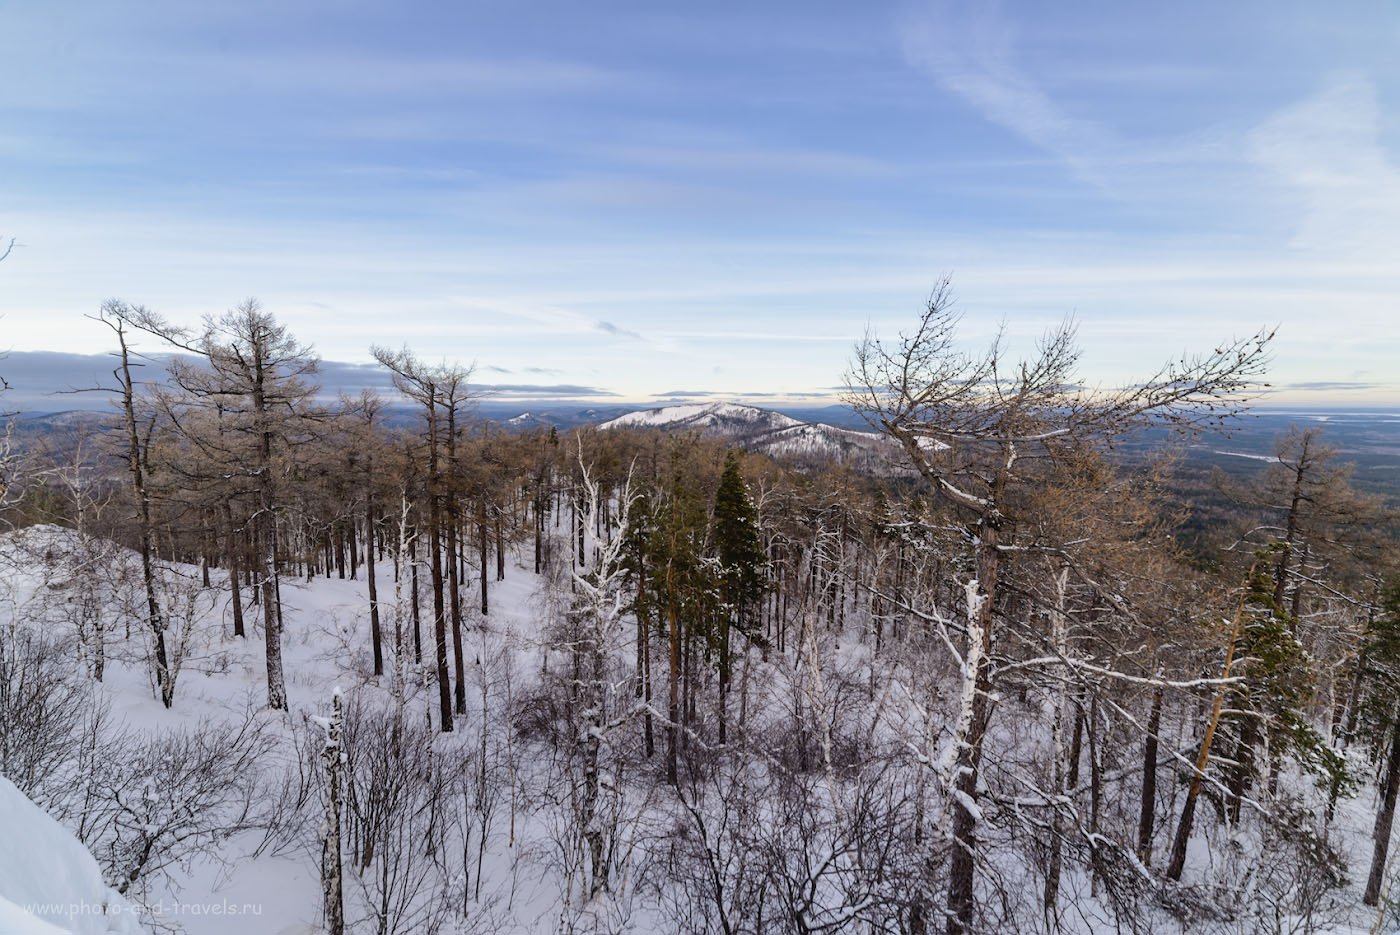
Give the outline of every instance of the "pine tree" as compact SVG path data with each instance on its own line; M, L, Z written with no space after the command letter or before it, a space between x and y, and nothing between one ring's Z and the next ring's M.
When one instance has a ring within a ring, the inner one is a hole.
M759 530L758 513L749 496L741 473L738 453L731 449L727 454L716 495L713 519L713 539L720 565L719 573L723 605L717 633L720 701L719 739L722 744L727 740L727 703L732 667L731 633L734 628L751 640L762 639L748 619L749 609L761 598L763 583L762 572L765 556Z

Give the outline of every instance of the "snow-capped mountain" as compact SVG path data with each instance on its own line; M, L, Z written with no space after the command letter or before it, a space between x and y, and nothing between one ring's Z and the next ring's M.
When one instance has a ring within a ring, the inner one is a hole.
M630 413L602 424L599 428L650 428L671 431L695 430L707 435L722 437L745 449L787 459L849 461L860 467L886 470L890 454L896 454L886 437L870 432L800 420L772 410L726 402L669 406Z
M801 421L774 411L755 407L724 402L678 405L629 413L602 424L600 428L634 427L663 429L667 430L694 429L710 430L718 434L739 436L760 435L804 425Z

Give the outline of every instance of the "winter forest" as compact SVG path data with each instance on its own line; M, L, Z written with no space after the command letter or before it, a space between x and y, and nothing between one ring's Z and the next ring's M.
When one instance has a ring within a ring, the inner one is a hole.
M83 326L104 330L113 358L106 416L36 439L9 434L0 479L0 765L9 880L67 834L65 871L33 869L34 888L58 879L74 906L46 917L67 931L869 933L1390 931L1400 897L1389 847L1400 779L1400 613L1393 517L1380 497L1359 492L1324 431L1294 428L1244 476L1181 480L1183 440L1230 429L1265 382L1271 333L1225 340L1117 390L1082 386L1074 325L1053 329L1024 359L964 341L946 282L900 335L867 335L850 356L847 401L868 423L861 460L820 448L759 450L716 431L666 430L663 415L571 429L510 430L477 414L472 369L407 348L374 348L397 393L325 399L311 348L253 301L184 329L141 307L110 301ZM13 930L51 932L29 895L4 893ZM763 411L729 406L731 419L759 419Z

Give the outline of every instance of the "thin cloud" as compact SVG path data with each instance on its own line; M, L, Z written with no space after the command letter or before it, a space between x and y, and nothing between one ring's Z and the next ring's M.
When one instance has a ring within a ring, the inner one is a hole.
M637 340L642 340L642 335L638 332L623 328L611 322L604 320L600 320L595 323L595 329L616 336L629 338Z
M1137 200L1150 190L1163 188L1166 167L1184 162L1216 161L1229 155L1229 147L1205 132L1161 139L1133 139L1108 124L1073 112L1024 69L1018 52L1016 24L998 12L996 5L960 0L938 0L925 7L922 14L907 21L902 33L905 59L977 110L985 119L1004 128L1064 162L1079 178L1119 199ZM1174 68L1142 64L1127 67L1137 76L1159 82ZM1083 63L1073 64L1055 77L1086 78ZM1155 182L1147 186L1138 170L1148 168ZM1097 77L1102 81L1113 77L1109 70Z
M1301 195L1304 210L1292 244L1325 251L1341 250L1391 257L1400 245L1400 167L1381 144L1381 111L1375 84L1358 73L1335 74L1318 93L1277 113L1250 134L1248 151L1256 163Z
M583 397L616 398L619 394L596 387L571 384L541 385L517 384L481 384L472 386L471 389L493 395L532 398L566 398Z
M1285 384L1281 389L1305 391L1361 391L1388 388L1387 384L1371 382L1335 381L1309 381Z
M77 389L112 385L115 360L110 354L81 354L45 351L15 351L0 360L0 372L12 387L0 400L6 409L17 409L29 412L52 412L77 409L100 410L109 407L111 396L104 393L72 393ZM367 388L391 397L395 392L389 371L376 364L321 360L313 382L320 385L319 399L330 401L343 394L352 396ZM473 391L497 396L534 399L613 398L619 394L599 387L575 384L538 385L534 384L472 383L469 388ZM162 382L169 355L149 355L144 368L135 375L138 380ZM508 373L497 366L484 368Z
M985 118L1014 132L1039 147L1083 169L1086 153L1100 157L1121 147L1103 127L1091 121L1071 115L1021 71L1015 59L1015 32L1012 24L987 5L950 2L930 3L924 15L911 22L903 35L906 59L932 75L938 82L976 108Z

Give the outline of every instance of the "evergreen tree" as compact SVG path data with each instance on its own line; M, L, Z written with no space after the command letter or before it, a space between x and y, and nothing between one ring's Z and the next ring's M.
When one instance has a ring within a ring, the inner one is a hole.
M736 629L753 641L762 639L748 619L748 612L761 596L763 583L762 572L765 556L759 531L757 510L749 497L741 472L738 453L731 449L727 453L716 496L713 518L713 539L720 565L719 575L723 605L721 611L716 642L719 659L720 695L719 739L722 744L727 738L727 700L731 675L731 630Z
M1262 742L1270 757L1271 787L1284 758L1292 758L1306 771L1341 788L1349 784L1344 763L1304 715L1315 686L1310 656L1297 637L1297 621L1277 601L1276 580L1269 574L1260 570L1277 550L1265 551L1249 580L1245 622L1240 641L1242 660L1239 670L1245 679L1231 691L1230 707L1236 743L1229 783L1231 816L1238 820L1241 799L1261 772L1258 756Z
M762 570L766 560L760 534L757 510L749 496L740 468L738 453L731 449L727 454L716 496L713 519L713 539L720 564L720 573L724 600L733 624L750 637L755 638L747 618L749 610L761 595L763 586Z

